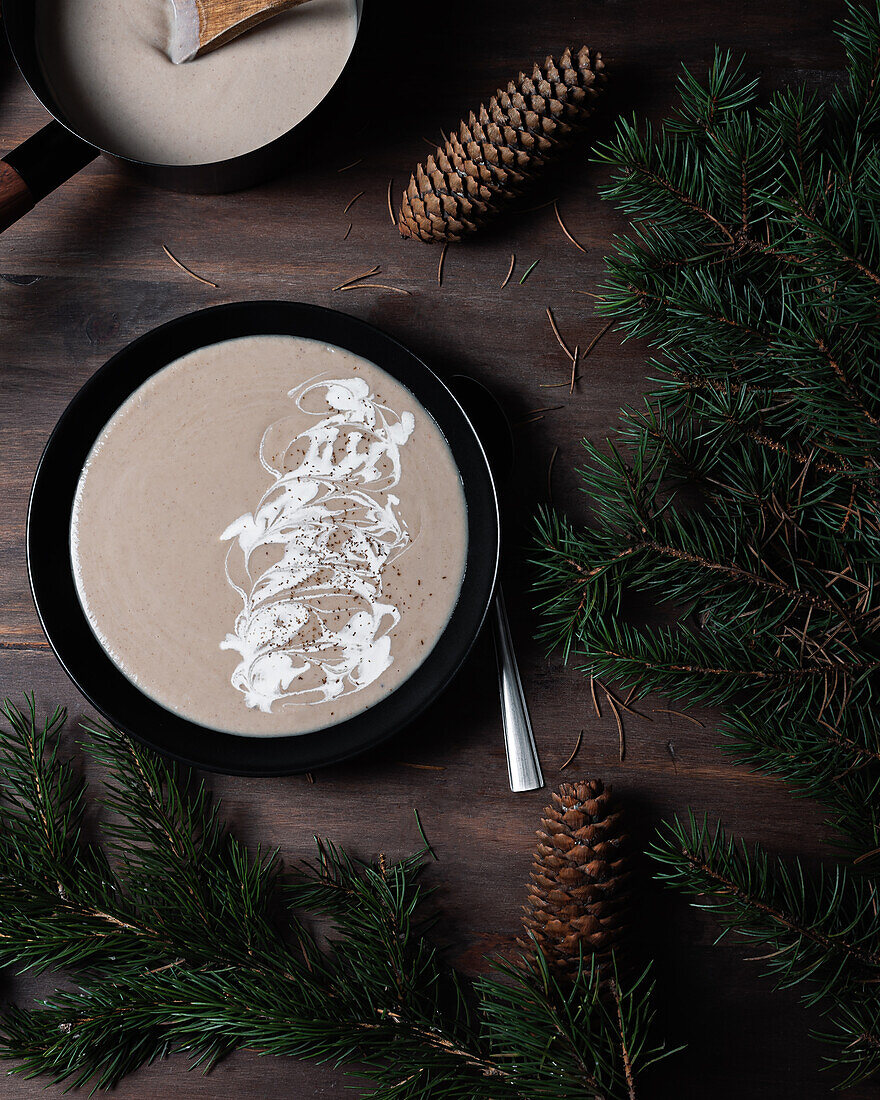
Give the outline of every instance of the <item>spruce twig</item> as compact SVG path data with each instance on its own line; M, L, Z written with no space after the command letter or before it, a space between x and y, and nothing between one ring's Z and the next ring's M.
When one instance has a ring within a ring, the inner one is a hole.
M840 866L808 875L798 861L787 862L769 857L759 845L750 849L727 837L719 826L711 830L706 820L690 816L686 823L676 819L663 826L651 854L659 866L658 877L693 896L696 907L710 911L726 928L766 946L767 950L757 957L765 962L767 973L779 987L799 987L805 1004L819 1007L832 1022L834 1030L823 1035L836 1046L835 1060L851 1064L849 1083L867 1077L880 1068L880 1046L872 1050L870 1036L878 1030L873 1024L866 1029L847 1027L843 1022L878 1018L877 984L880 979L880 916L874 883ZM858 1048L862 1057L853 1057Z
M0 1057L16 1060L11 1072L44 1076L70 1087L108 1088L145 1063L182 1052L205 1070L235 1048L355 1066L375 1083L374 1097L389 1100L458 1100L477 1095L486 1100L626 1100L627 1072L619 1052L620 1024L599 996L599 974L584 966L564 988L551 977L540 948L475 984L449 968L429 939L422 874L425 852L394 862L362 863L324 839L317 842L316 860L285 871L277 853L250 852L226 829L204 783L100 722L88 727L87 751L107 770L101 846L85 838L80 827L87 789L57 748L63 711L41 723L31 697L25 712L6 702L9 731L0 734L0 966L65 973L65 984L36 1007L9 1006L0 1017ZM667 1053L649 1040L651 984L647 974L621 991L620 1010L627 1023L633 1072L640 1072ZM314 917L331 922L331 935L320 944L310 929Z
M801 982L826 1013L833 1062L853 1081L879 1069L880 981L850 977L861 968L873 972L880 949L875 900L880 831L880 607L878 601L880 543L880 206L880 3L850 0L840 34L847 53L848 78L825 99L804 88L788 88L759 101L757 85L729 55L718 50L706 82L684 72L679 109L657 128L623 120L599 156L614 173L604 193L633 223L611 258L597 307L623 334L651 344L653 388L642 409L626 409L613 441L587 445L583 481L594 517L585 527L546 509L540 515L536 555L544 640L574 660L592 680L616 681L637 700L655 692L686 703L724 707L722 730L736 758L821 801L852 859L816 875L698 831L702 862L675 823L661 840L663 875L703 900L724 925L763 940L777 981ZM628 611L640 603L658 609L663 622L639 623Z

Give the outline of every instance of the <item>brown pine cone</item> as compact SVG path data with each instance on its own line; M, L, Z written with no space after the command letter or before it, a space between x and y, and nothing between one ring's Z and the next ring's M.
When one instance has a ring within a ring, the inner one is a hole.
M526 188L544 166L549 156L570 143L592 114L606 82L603 57L583 46L575 58L568 48L557 63L548 55L542 67L536 64L530 77L522 73L460 124L459 131L448 138L425 163L418 166L404 194L398 222L401 235L430 243L457 241L480 228Z
M631 893L630 843L620 813L612 798L611 788L605 788L600 780L564 784L552 796L553 804L545 809L535 854L523 924L530 939L519 943L533 954L535 943L540 946L552 971L561 979L574 979L582 956L584 968L588 970L594 957L604 978L609 976L612 949L619 966L628 928Z

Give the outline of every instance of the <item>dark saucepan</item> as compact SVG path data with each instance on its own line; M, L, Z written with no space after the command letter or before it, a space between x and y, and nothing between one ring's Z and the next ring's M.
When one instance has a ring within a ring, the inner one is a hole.
M364 39L364 3L358 0L358 26L355 44L344 68L330 92L306 118L272 142L239 156L213 163L174 165L151 163L120 156L108 149L103 149L83 139L66 118L64 108L54 97L38 56L35 26L36 0L3 0L3 21L13 57L32 91L54 120L0 160L0 231L6 228L101 153L155 185L172 190L199 193L218 193L248 188L281 173L306 154L310 156L327 128L327 120L346 98Z

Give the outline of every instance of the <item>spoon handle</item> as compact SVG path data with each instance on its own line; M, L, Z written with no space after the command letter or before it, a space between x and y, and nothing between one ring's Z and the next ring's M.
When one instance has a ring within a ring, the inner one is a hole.
M512 642L503 594L499 583L494 603L493 624L498 665L503 729L507 758L510 787L515 793L544 787L544 782L536 749L530 717Z

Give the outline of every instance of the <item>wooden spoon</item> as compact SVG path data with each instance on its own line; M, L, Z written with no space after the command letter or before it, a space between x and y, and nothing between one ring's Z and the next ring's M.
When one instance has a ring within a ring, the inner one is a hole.
M176 64L192 60L225 44L268 19L302 4L308 0L171 0L173 15L171 40L168 52L170 59Z

